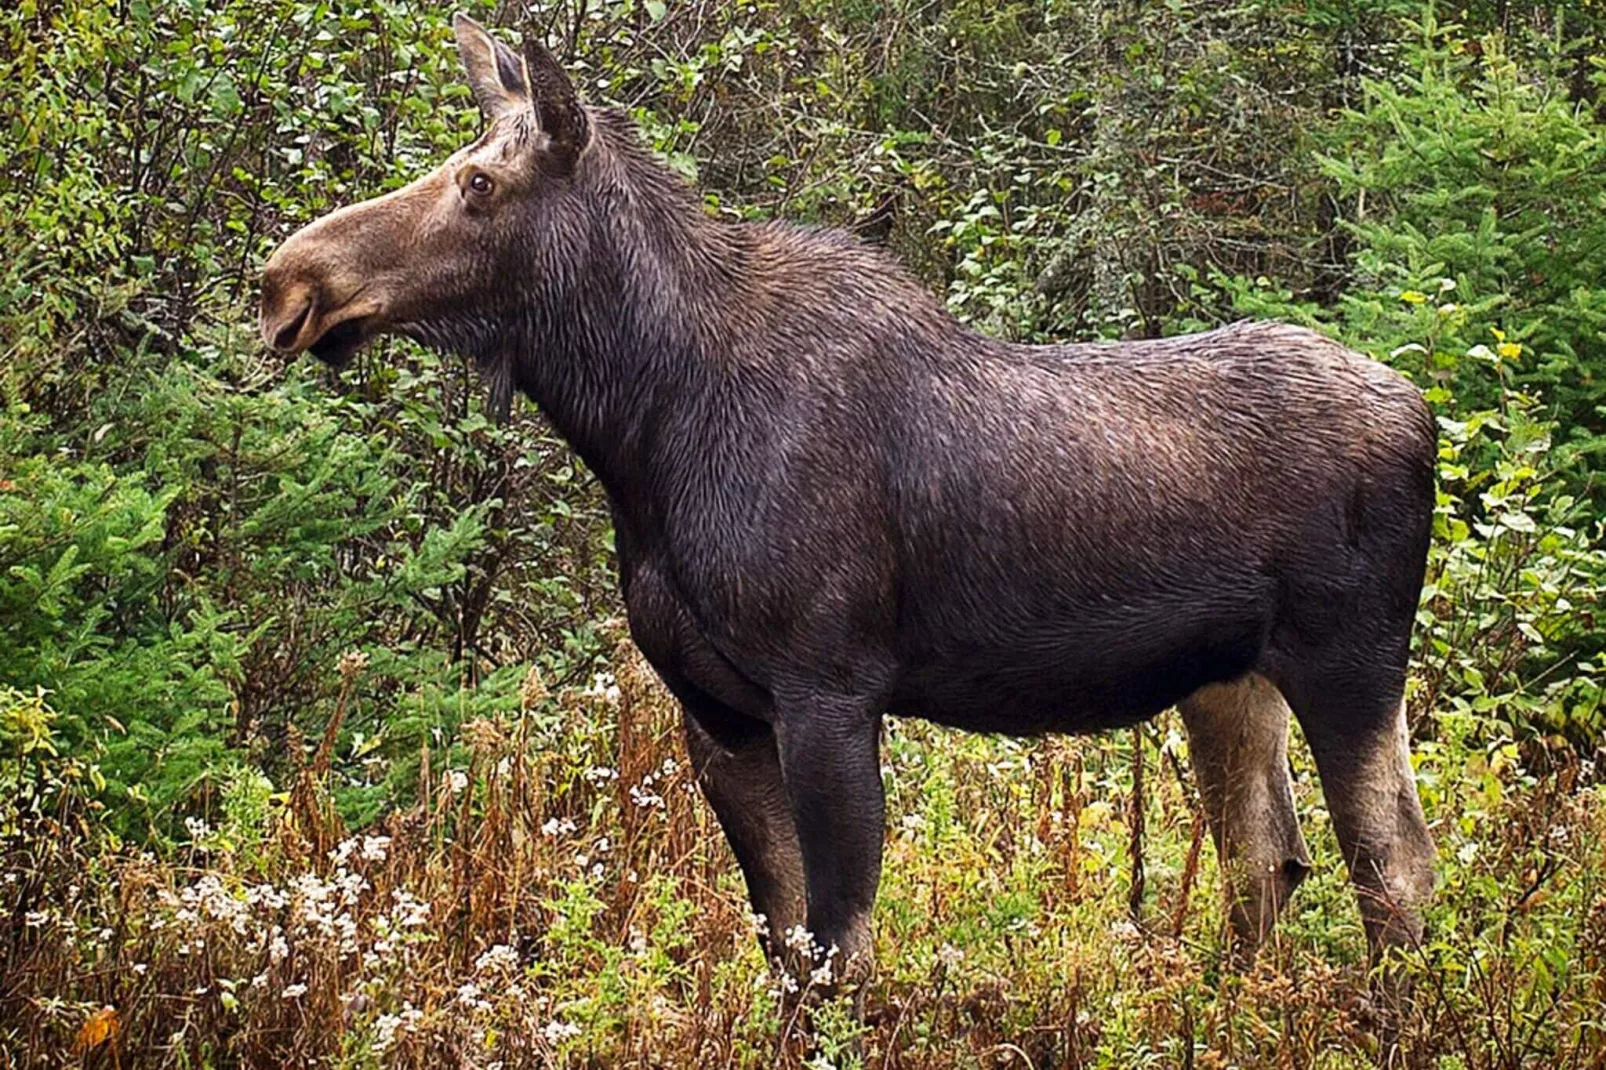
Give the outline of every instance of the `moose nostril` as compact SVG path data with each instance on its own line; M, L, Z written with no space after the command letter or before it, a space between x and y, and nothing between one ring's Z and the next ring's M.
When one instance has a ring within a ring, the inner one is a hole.
M295 341L308 318L312 307L312 302L308 301L304 304L292 321L284 324L275 331L271 343L274 348L281 351L290 349Z

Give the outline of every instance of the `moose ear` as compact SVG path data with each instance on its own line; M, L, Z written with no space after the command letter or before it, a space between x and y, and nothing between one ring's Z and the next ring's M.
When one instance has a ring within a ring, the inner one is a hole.
M453 27L460 56L467 72L469 82L480 108L487 119L492 120L507 112L530 107L530 89L522 61L518 54L499 42L479 24L462 13L456 13L453 19Z
M524 47L524 67L528 80L530 97L535 109L540 127L550 140L552 153L565 163L571 166L588 144L590 133L587 115L564 69L548 50L539 43L533 33L526 33Z

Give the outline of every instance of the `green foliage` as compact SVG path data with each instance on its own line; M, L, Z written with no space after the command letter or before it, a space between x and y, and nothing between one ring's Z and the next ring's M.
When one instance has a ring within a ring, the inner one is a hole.
M1418 656L1422 707L1442 712L1467 712L1482 720L1490 736L1514 738L1535 732L1563 732L1585 747L1602 738L1602 629L1592 617L1606 574L1600 522L1581 517L1574 497L1557 491L1558 475L1552 465L1551 424L1540 416L1532 397L1508 390L1501 411L1477 411L1464 420L1443 418L1433 574L1424 593ZM1493 454L1493 463L1475 463L1480 454Z
M70 745L105 739L104 769L117 796L166 812L179 803L202 805L208 777L229 764L229 747L262 735L282 741L292 715L328 694L321 672L342 650L381 642L432 617L420 604L465 580L469 558L485 544L489 501L438 524L430 524L426 484L407 473L407 459L362 428L362 408L292 380L257 394L231 393L179 361L151 378L137 372L136 388L78 457L45 446L39 421L14 408L2 440L17 452L3 457L12 487L0 499L0 606L0 675L17 686L47 688L63 717L61 732ZM455 676L438 656L397 667L398 683Z
M1592 457L1606 446L1606 210L1606 126L1591 108L1511 58L1500 35L1468 38L1458 26L1440 26L1430 17L1407 26L1413 35L1406 72L1396 81L1368 80L1362 109L1345 114L1324 136L1323 170L1355 201L1350 228L1360 242L1356 260L1361 284L1345 295L1338 313L1343 333L1364 338L1433 333L1437 342L1427 360L1404 359L1403 364L1451 387L1463 405L1482 409L1495 403L1500 381L1463 356L1493 344L1490 333L1497 330L1513 383L1543 393L1559 424L1558 447L1576 485L1591 479ZM1453 315L1439 313L1440 302L1454 303Z
M398 346L348 378L343 394L307 366L279 369L256 355L247 308L259 259L291 220L305 220L342 201L402 183L472 135L476 120L450 50L447 9L423 16L394 3L357 10L284 2L212 6L70 4L49 12L27 3L0 16L5 85L0 120L8 160L0 181L0 476L0 681L49 691L66 747L97 747L122 831L170 832L183 814L213 810L219 789L252 764L283 778L302 761L298 740L318 737L334 703L334 660L347 649L368 651L376 670L341 728L350 765L340 799L353 816L371 815L410 790L422 745L518 679L530 659L582 676L597 650L593 624L608 589L600 502L554 440L488 422L464 367Z

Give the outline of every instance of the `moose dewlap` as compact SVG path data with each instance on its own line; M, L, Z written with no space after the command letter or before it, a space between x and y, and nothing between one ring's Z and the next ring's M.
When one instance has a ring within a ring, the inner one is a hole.
M1252 954L1310 864L1294 813L1285 751L1290 710L1309 740L1374 950L1419 937L1433 853L1411 774L1402 704L1410 631L1424 571L1433 505L1434 425L1415 387L1391 370L1306 329L1252 323L1164 341L1025 347L967 331L893 261L841 234L781 224L725 224L705 216L692 192L645 150L625 117L580 103L557 61L533 43L519 55L461 16L456 41L486 122L483 136L404 189L333 213L290 237L269 261L262 284L261 331L269 346L341 363L369 338L391 331L477 358L507 398L516 387L535 401L605 485L612 506L623 590L634 640L684 707L689 750L769 932L769 953L793 963L831 950L832 976L852 983L866 971L884 833L878 725L886 712L999 733L1084 732L1126 724L1181 706L1211 828L1234 891L1233 925L1240 952Z

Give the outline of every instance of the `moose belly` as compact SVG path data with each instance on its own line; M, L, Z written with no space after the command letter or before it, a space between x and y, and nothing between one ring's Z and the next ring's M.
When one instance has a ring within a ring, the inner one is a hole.
M1262 622L1250 615L1235 618L1177 619L1114 623L1091 621L1074 625L1021 628L995 642L944 643L907 662L888 709L894 715L918 717L961 729L1031 736L1047 732L1090 732L1132 724L1161 712L1205 684L1237 678L1255 666L1266 635Z

